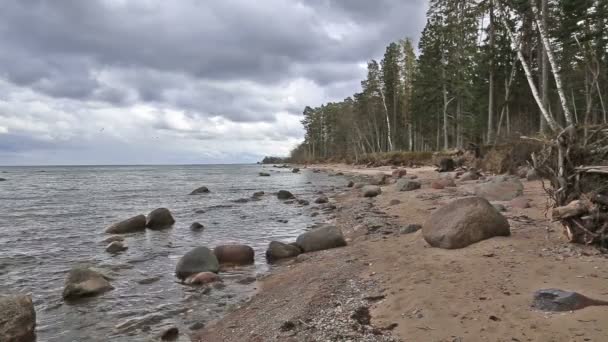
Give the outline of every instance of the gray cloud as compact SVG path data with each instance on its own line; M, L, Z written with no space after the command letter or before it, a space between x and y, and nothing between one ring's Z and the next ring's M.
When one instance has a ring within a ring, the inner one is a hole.
M341 99L355 92L366 71L359 66L371 58L379 58L388 42L408 36L417 37L423 25L426 0L309 0L268 0L261 3L247 0L200 1L50 0L7 0L0 3L0 89L7 90L0 95L0 136L7 147L8 141L27 141L27 135L41 135L52 139L69 136L72 144L95 139L100 129L109 140L98 140L106 145L115 139L134 144L138 132L193 141L222 141L226 135L224 125L241 135L229 139L262 141L256 131L264 132L270 140L294 144L302 134L298 121L303 107ZM235 146L228 143L219 146L233 149L222 152L234 157ZM256 155L254 146L241 154ZM269 153L269 147L258 144L259 149ZM285 153L285 148L274 147L277 152ZM33 150L37 146L23 143Z

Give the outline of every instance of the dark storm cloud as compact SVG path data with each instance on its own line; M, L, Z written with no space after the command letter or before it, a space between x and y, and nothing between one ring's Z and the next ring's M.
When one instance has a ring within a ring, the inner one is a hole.
M360 66L371 58L380 58L388 42L409 36L416 39L423 23L427 0L267 0L263 1L237 0L202 1L196 0L165 1L161 0L0 0L0 85L21 95L0 97L13 101L4 108L18 108L24 91L30 91L29 102L39 93L42 104L52 102L53 109L68 110L74 121L87 125L90 110L104 106L113 109L147 106L163 110L184 111L185 120L202 120L219 117L238 123L278 123L277 113L301 114L303 107L341 99L354 93L366 71ZM14 131L16 113L0 112L0 136L3 130ZM163 124L163 120L143 116L151 127L165 131L194 124ZM41 106L36 106L37 119L45 120ZM19 132L25 132L24 123L19 121ZM217 135L202 133L206 137L221 139ZM302 133L291 131L288 137ZM10 115L14 119L1 121Z

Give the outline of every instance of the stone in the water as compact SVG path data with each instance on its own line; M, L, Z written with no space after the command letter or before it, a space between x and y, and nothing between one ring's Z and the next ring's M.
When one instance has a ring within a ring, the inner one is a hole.
M349 181L347 184L347 187L351 188L352 187L353 187L355 183L353 181Z
M281 200L283 200L294 199L295 197L292 193L286 190L279 190L277 194L277 198Z
M0 296L0 341L13 342L34 342L36 339L35 331L36 323L36 315L31 296L19 295L9 295L7 296Z
M128 249L128 247L124 245L121 241L112 241L106 248L106 252L114 254L117 253L124 251Z
M214 253L217 259L220 264L239 265L248 265L254 263L254 251L252 247L246 245L238 244L228 244L226 245L221 245L214 248Z
M188 285L203 285L219 281L221 281L220 277L215 273L211 272L203 272L195 274L194 274L190 276L186 279L184 283Z
M507 219L501 214L485 199L478 197L466 197L468 198L457 199L435 211L431 215L422 228L424 238L431 246L448 249L452 249L463 248L476 242L498 236L510 236L510 228Z
M259 176L264 177L270 177L270 174L265 172L259 172Z
M594 299L587 297L576 292L566 291L558 289L540 289L534 293L532 307L542 311L557 312L570 311L579 310L589 306L604 306L608 305L608 302Z
M107 243L109 243L108 244L116 241L120 241L120 242L124 241L124 237L119 235L113 235L115 236L111 236L103 240L102 242Z
M333 248L346 246L346 242L341 230L334 226L326 225L304 233L298 236L295 243L305 252L309 252L323 250Z
M0 178L0 181L6 181L8 180L4 178Z
M523 195L523 184L516 178L501 176L493 178L490 182L483 183L476 186L474 190L476 196L482 197L490 201L509 201L515 198Z
M259 198L264 196L265 194L265 192L263 191L256 191L258 192L254 192L252 196L254 198Z
M298 168L293 168L292 171L292 173L299 173L300 171L300 169Z
M175 341L178 339L179 335L179 331L177 327L173 326L172 326L161 333L161 341Z
M414 233L421 229L422 229L422 225L418 224L409 224L406 226L401 228L400 230L400 234L409 234Z
M282 259L295 257L302 253L300 248L296 246L276 241L271 241L266 252L266 258L271 262Z
M210 272L217 273L219 270L219 262L216 256L209 248L201 246L193 249L184 255L177 264L175 274L179 279L183 280L192 275L203 272Z
M63 298L68 300L98 295L114 289L102 274L85 267L76 267L71 269L66 278L63 294Z
M210 191L206 186L202 186L194 190L189 194L191 195L195 195L209 193Z
M329 200L327 196L322 195L315 199L314 203L319 204L329 203L328 202Z
M251 199L247 198L239 198L241 199L232 200L233 203L246 203L251 201Z
M154 276L156 277L151 277L138 280L137 281L138 284L145 285L151 284L156 282L160 280L160 277L158 276Z
M298 199L298 204L305 206L309 205L311 203L307 200L301 199Z
M416 190L421 188L421 184L418 182L413 180L407 179L399 179L396 184L396 187L398 191L411 191Z
M190 230L195 231L199 231L204 230L205 226L198 222L193 222L190 226Z
M123 221L113 224L104 231L109 234L124 234L145 231L146 225L146 217L143 215L138 215Z
M362 188L362 191L363 197L375 197L381 194L381 189L379 186L373 185L367 185Z
M175 221L169 209L165 208L158 208L149 213L147 218L146 227L153 230L159 230L169 228L175 223Z

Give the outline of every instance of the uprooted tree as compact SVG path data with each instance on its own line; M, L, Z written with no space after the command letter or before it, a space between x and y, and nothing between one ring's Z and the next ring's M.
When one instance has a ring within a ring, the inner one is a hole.
M547 57L563 111L566 128L563 128L551 114L545 103L540 96L528 63L515 32L517 28L511 28L508 21L509 15L502 3L499 6L502 22L508 28L510 38L526 76L532 94L550 130L549 138L534 138L544 143L543 150L532 155L533 166L541 177L549 180L551 186L545 189L552 201L552 218L560 222L564 227L565 233L570 241L588 244L596 243L605 248L608 243L608 125L600 125L594 126L580 125L572 114L562 86L562 81L545 25L537 6L536 0L530 0L534 23L539 35L543 50Z

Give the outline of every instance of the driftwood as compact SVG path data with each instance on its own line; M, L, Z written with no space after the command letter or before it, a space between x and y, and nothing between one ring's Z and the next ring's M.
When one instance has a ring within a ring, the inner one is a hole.
M564 233L571 242L590 244L598 244L602 247L608 247L608 126L587 127L583 128L569 126L560 132L555 139L547 140L540 138L533 138L543 141L544 149L540 152L532 155L533 165L539 175L548 180L550 184L545 189L552 201L552 218L564 225Z

